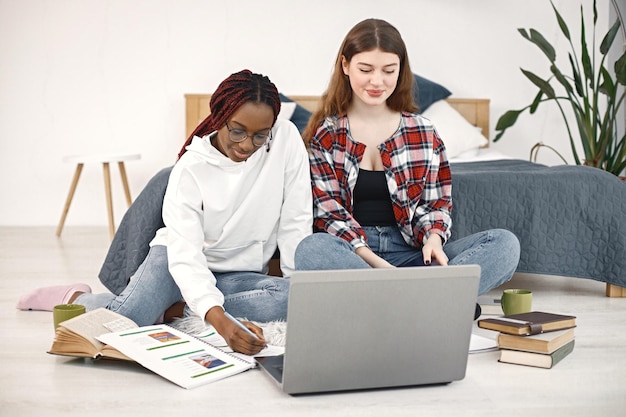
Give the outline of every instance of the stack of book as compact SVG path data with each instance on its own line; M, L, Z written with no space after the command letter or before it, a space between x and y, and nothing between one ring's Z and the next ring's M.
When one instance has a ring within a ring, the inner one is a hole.
M500 350L500 362L546 368L551 368L572 352L574 347L576 317L574 316L534 311L527 313L483 319L478 321L479 327L499 332L497 339L497 343Z

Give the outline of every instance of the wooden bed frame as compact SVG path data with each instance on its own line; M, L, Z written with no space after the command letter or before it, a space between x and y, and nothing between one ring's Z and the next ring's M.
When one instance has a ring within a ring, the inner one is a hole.
M457 98L448 98L447 101L466 119L475 126L479 127L486 138L489 138L489 99ZM211 94L185 94L186 108L186 133L185 137L188 137L198 125L209 113L209 105ZM319 104L320 96L312 96L296 95L289 97L306 109L312 112L316 110Z
M490 115L489 108L490 100L478 98L448 98L447 101L453 107L467 120L473 125L479 127L485 137L489 139L489 119ZM209 105L211 94L185 94L186 108L186 137L188 137L202 120L209 114ZM312 112L316 110L319 104L319 96L296 95L289 97L306 109ZM626 288L606 283L606 297L626 297Z

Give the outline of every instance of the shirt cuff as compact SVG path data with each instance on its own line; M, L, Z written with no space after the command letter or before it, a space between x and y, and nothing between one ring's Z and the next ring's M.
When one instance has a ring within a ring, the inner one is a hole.
M218 306L224 309L223 304L216 300L211 297L208 297L197 303L196 308L192 308L192 311L199 316L204 320L206 320L206 315L211 308Z
M355 250L361 247L368 247L369 249L369 246L363 236L358 237L360 238L354 239L349 243L352 245L352 246L354 250Z
M446 240L445 233L435 228L433 228L425 232L422 243L422 245L425 245L429 237L433 234L439 235L442 241L442 245L446 244Z

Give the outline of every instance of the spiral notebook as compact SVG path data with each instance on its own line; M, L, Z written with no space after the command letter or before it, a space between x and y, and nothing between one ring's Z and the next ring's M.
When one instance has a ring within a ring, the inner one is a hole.
M255 363L252 357L247 358L243 355L233 355L222 350L193 336L166 325L152 325L103 334L96 338L102 342L113 347L134 360L146 368L184 388L192 388L222 379L239 373L254 367Z
M312 271L296 271L290 278L290 287L285 352L284 356L257 358L259 365L286 393L297 394L447 383L464 378L481 269L478 265L440 266L408 268Z

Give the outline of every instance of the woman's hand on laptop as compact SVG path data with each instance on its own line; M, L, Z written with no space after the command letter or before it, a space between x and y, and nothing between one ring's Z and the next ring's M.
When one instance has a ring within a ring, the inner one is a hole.
M443 249L442 239L439 235L435 233L431 233L428 238L422 249L423 259L425 265L448 265L448 258Z

